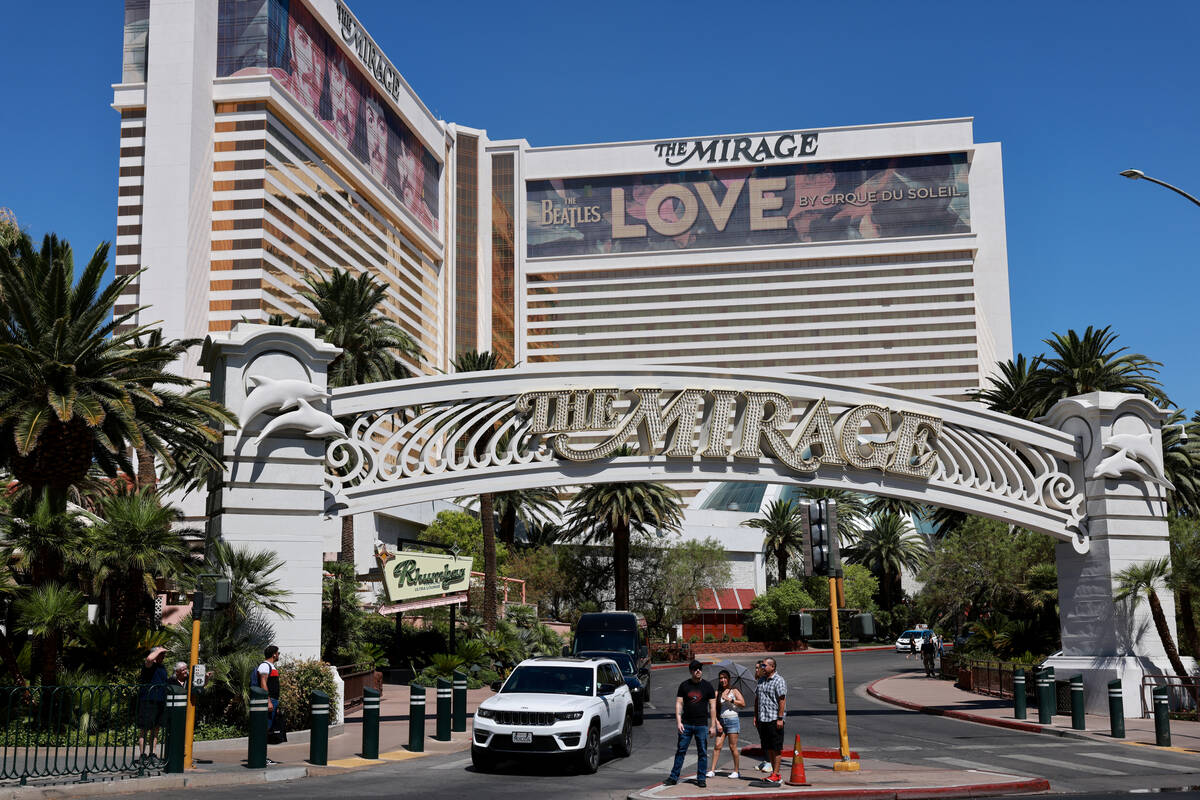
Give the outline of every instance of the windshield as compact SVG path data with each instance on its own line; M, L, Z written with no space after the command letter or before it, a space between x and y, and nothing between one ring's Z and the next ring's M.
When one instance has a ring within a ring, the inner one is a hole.
M618 665L623 674L628 675L634 674L635 670L632 658L629 654L622 652L585 651L577 654L582 657L599 657L611 659Z
M593 670L589 667L543 666L522 666L515 669L501 689L501 693L522 693L561 694L591 696L593 684Z
M592 630L588 631L577 631L574 640L575 654L587 651L607 652L618 651L633 654L636 650L636 639L635 632L631 630Z

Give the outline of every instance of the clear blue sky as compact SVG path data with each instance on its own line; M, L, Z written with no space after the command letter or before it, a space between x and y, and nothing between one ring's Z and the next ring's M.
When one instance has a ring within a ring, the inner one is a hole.
M1200 2L970 3L439 3L352 0L350 6L427 104L440 118L487 129L493 138L526 137L534 146L973 116L976 140L1003 144L1014 349L1033 355L1050 332L1112 323L1125 346L1163 362L1162 380L1175 403L1192 411L1200 406L1200 383L1195 294L1200 208L1162 187L1117 176L1130 166L1200 195L1200 99L1196 86ZM0 200L34 236L56 230L82 253L115 236L118 123L109 86L120 79L122 3L117 0L9 4L0 61L5 85L0 145L3 161Z

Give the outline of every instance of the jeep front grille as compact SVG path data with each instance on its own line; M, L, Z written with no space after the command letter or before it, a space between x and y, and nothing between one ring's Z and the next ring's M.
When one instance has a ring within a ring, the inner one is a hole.
M494 718L498 724L512 726L549 726L555 723L555 713L547 712L515 711L496 711Z

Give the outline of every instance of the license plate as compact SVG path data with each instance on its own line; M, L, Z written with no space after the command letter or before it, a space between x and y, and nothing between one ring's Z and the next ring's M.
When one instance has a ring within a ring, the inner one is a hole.
M532 743L533 736L532 732L526 731L517 731L512 734L512 740L514 744L528 744Z

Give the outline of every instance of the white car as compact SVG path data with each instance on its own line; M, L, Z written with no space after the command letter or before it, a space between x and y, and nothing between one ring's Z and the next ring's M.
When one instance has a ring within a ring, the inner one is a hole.
M926 628L922 629L911 629L904 632L895 642L895 651L907 653L912 652L911 644L914 639L916 640L916 652L920 654L920 649L925 639L933 636L933 631L929 629Z
M601 746L610 742L616 754L623 757L631 754L634 702L617 664L609 658L541 657L522 661L498 689L498 694L482 702L474 715L472 737L472 763L481 772L490 771L500 757L529 754L563 754L576 759L580 771L593 774L599 768Z

